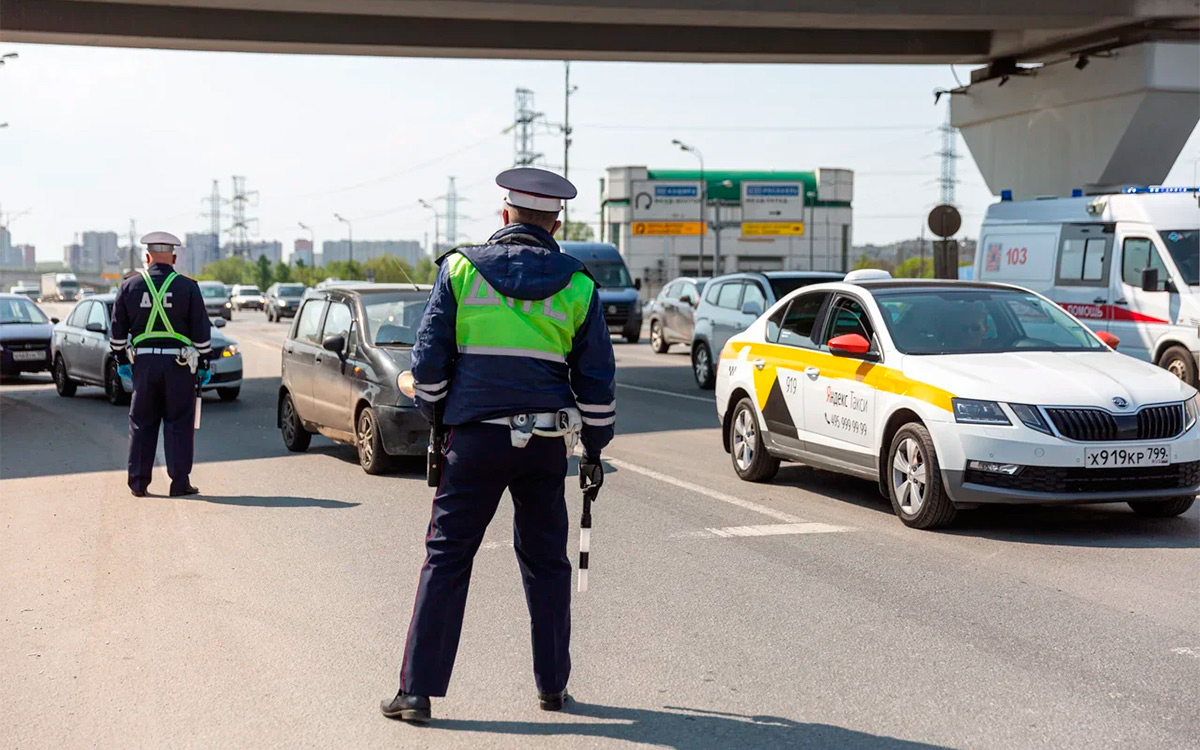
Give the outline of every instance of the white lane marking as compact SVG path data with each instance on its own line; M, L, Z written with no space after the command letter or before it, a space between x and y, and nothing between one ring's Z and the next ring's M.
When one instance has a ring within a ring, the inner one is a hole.
M688 395L660 389L632 385L617 382L617 387L633 390L698 401L715 406L715 398L711 398Z
M1185 647L1171 648L1172 653L1183 656L1190 656L1194 658L1200 659L1200 649L1196 649Z
M743 537L785 535L834 533L850 531L850 527L845 527L816 522L801 523L759 525L718 528L709 528L704 531L716 537Z
M762 514L788 524L804 523L805 520L766 506L713 490L709 488L679 479L648 468L610 457L605 456L603 460L618 468L642 474L653 479L667 483L688 491Z

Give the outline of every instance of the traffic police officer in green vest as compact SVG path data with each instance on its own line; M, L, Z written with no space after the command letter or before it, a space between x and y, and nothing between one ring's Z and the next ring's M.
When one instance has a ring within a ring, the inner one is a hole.
M385 717L424 722L431 718L430 696L445 696L460 636L473 559L506 488L514 504L513 543L521 572L531 624L534 677L541 709L560 710L568 702L571 565L567 555L568 520L564 489L568 457L582 441L580 471L595 486L603 480L599 454L612 438L615 418L615 366L612 345L593 280L581 262L561 252L554 238L563 199L575 198L576 188L562 177L540 169L520 168L501 172L496 181L505 191L504 226L483 245L459 248L444 256L412 350L413 389L423 413L448 427L442 470L426 538L426 556L420 575L400 673L400 692L380 705Z
M129 276L118 290L114 304L110 343L121 376L134 381L130 412L130 440L128 466L128 486L135 497L144 497L151 478L161 424L171 496L193 495L200 491L188 481L193 462L195 390L209 381L210 323L198 283L177 273L173 267L180 240L168 232L153 232L140 239L146 245L145 270Z

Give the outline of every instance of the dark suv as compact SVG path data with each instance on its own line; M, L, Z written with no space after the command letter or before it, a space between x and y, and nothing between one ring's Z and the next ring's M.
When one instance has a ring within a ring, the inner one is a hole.
M286 318L294 318L308 288L303 283L279 283L271 284L265 295L265 308L267 320L273 322Z
M371 284L363 283L309 292L296 316L282 351L282 378L277 407L277 422L288 450L306 451L314 431L339 442L355 445L362 468L369 474L384 473L394 464L393 457L426 453L429 427L413 400L399 392L398 375L411 368L411 349L431 288L427 285Z
M711 390L715 385L714 365L728 339L744 330L778 300L798 288L812 284L842 280L846 274L838 272L805 272L768 271L729 274L712 279L704 286L703 297L694 314L694 327L692 337L692 356L693 374L700 389Z

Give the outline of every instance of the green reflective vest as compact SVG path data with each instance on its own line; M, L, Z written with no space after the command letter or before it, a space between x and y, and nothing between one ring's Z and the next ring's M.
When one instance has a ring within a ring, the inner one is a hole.
M469 260L459 252L447 258L449 280L458 306L456 320L456 341L459 353L520 356L565 363L575 334L586 319L594 289L594 281L582 272L574 272L567 286L549 298L535 301L508 298L498 294Z
M165 278L161 286L156 288L148 272L143 270L141 274L146 284L151 300L152 309L144 332L131 339L134 346L149 338L170 338L181 342L188 346L192 345L192 341L187 337L175 332L163 305L163 300L171 284L178 274L173 271ZM156 330L155 325L156 321L160 322L165 330Z

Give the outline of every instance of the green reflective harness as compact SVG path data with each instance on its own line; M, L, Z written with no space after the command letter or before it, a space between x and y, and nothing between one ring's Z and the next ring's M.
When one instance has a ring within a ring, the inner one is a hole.
M141 274L147 286L151 300L152 310L146 325L145 331L132 339L133 347L149 338L169 338L177 340L188 346L192 346L192 341L181 334L176 333L165 311L163 301L169 287L178 274L173 271L165 278L161 286L156 288L148 272L143 270ZM160 321L166 330L155 330L156 321Z

